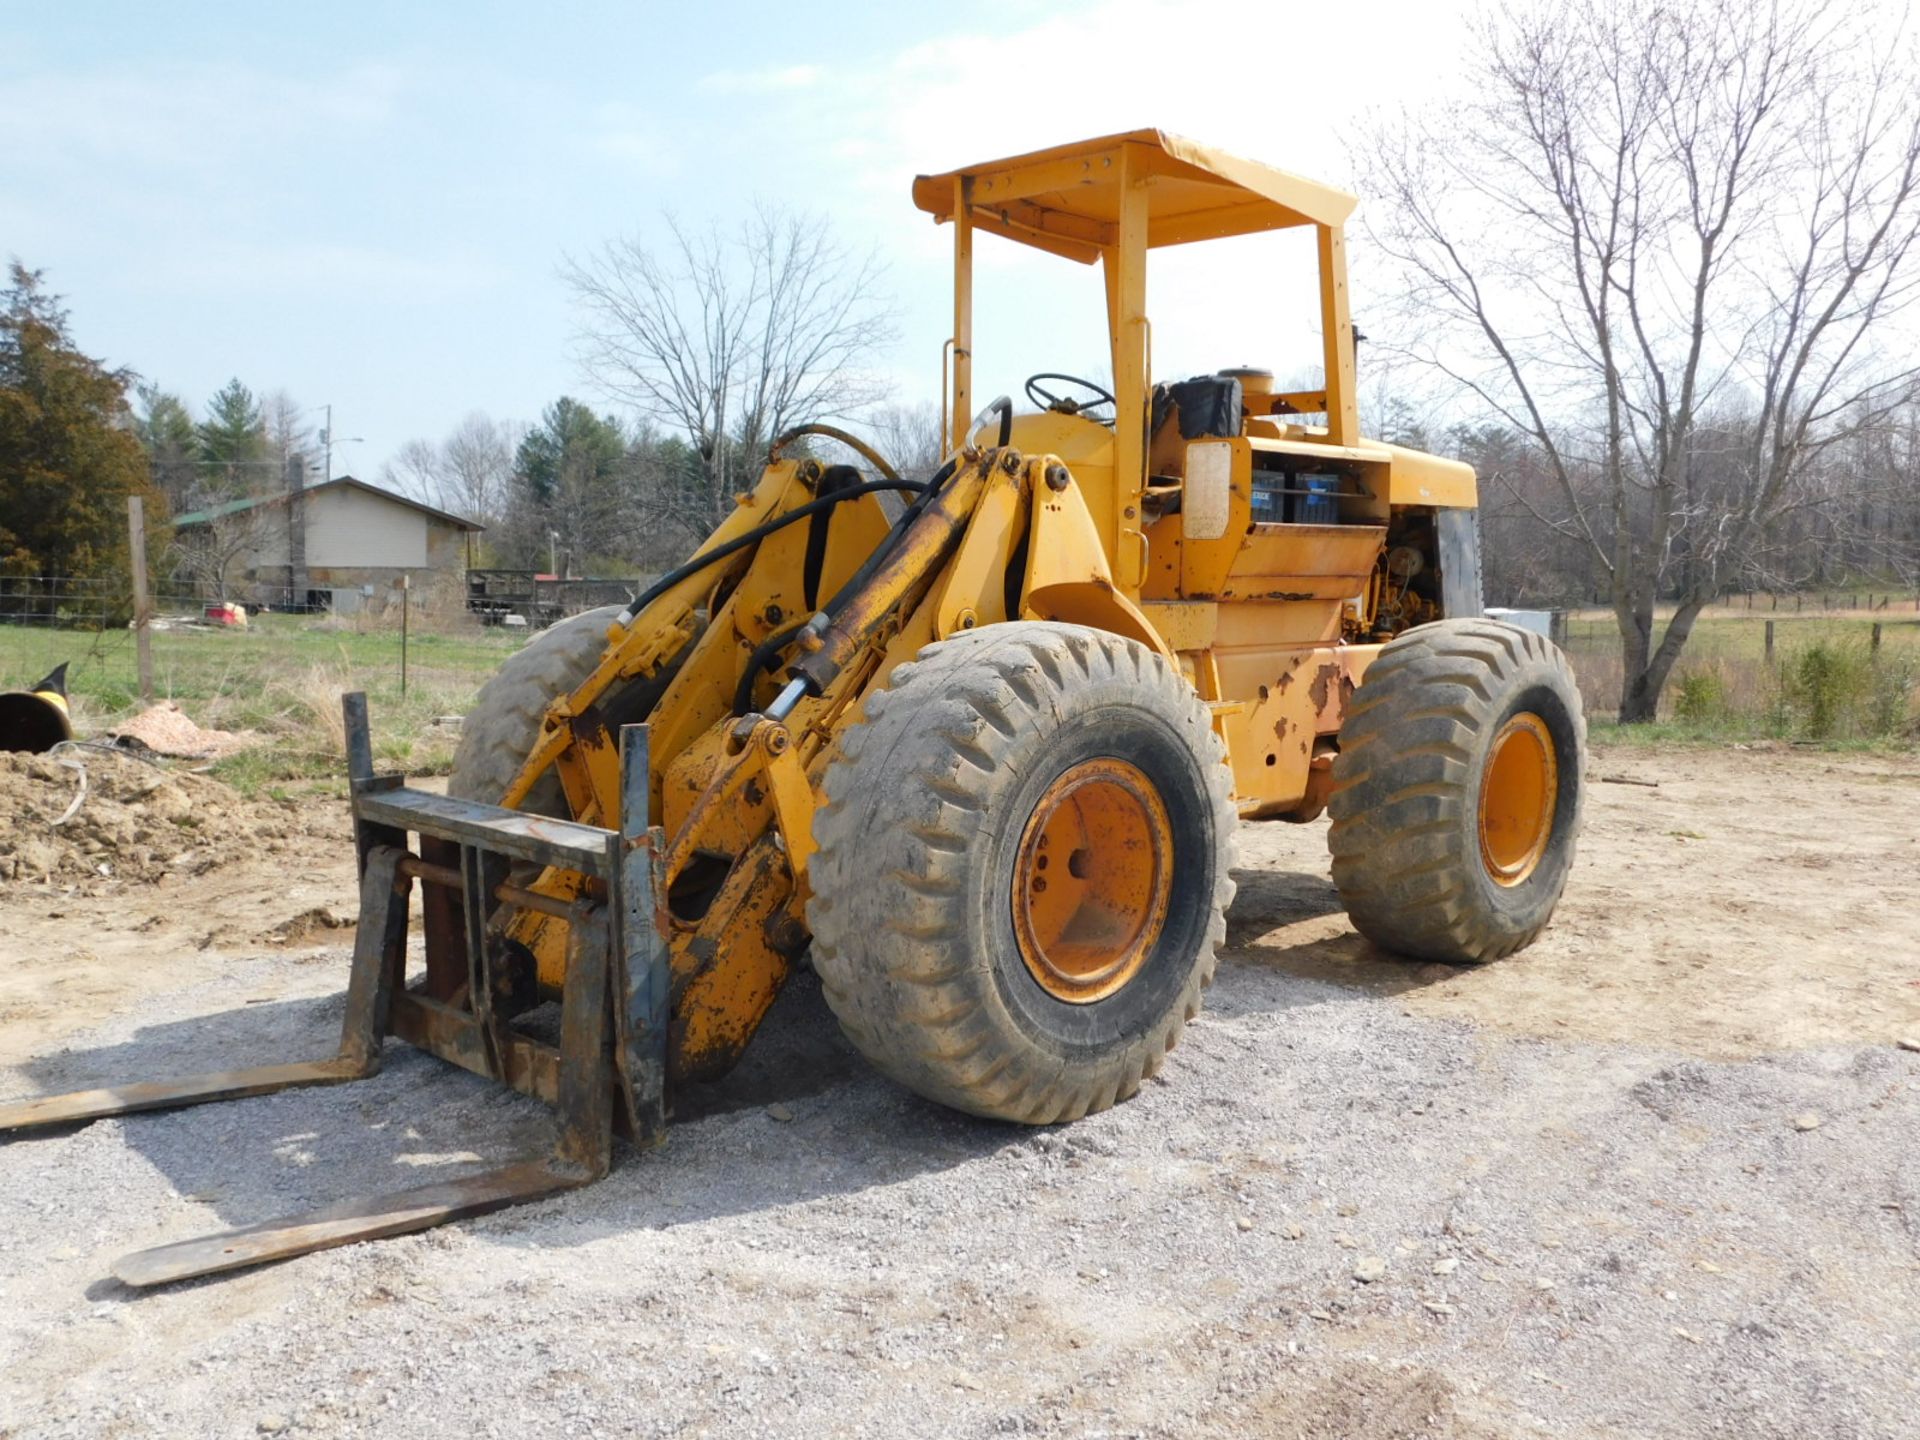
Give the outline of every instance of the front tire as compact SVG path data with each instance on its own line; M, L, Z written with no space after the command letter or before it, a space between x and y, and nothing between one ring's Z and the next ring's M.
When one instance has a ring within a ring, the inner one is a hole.
M1211 979L1233 889L1231 777L1207 707L1163 659L1132 640L1071 625L1022 621L989 627L928 646L867 701L867 721L849 730L825 778L826 802L816 816L808 918L825 995L851 1042L881 1071L924 1096L975 1115L1038 1124L1074 1119L1130 1097L1160 1066Z
M474 706L464 720L447 787L449 796L497 805L520 772L540 736L546 711L553 700L574 691L592 672L606 648L608 628L624 614L624 606L611 605L578 614L541 631L520 649L482 686ZM536 782L519 808L528 813L568 818L558 777L551 770Z
M1355 928L1379 947L1409 957L1453 964L1502 959L1534 942L1551 919L1574 859L1582 802L1586 726L1579 693L1564 655L1545 637L1495 620L1450 619L1406 630L1380 651L1347 709L1332 775L1330 844L1334 882Z

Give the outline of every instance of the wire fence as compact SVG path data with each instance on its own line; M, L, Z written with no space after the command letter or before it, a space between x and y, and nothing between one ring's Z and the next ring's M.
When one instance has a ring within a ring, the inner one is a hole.
M126 577L93 578L65 576L0 575L0 624L97 631L129 627L134 611L131 581ZM183 619L204 615L205 602L191 587L174 584L151 595L150 614L175 615Z
M453 694L474 688L534 631L490 628L461 605L457 589L446 603L408 603L410 596L398 590L349 613L247 611L222 615L203 594L171 582L149 597L148 607L153 697L244 705L250 692L299 680L320 670L339 688L390 688L407 695L411 685ZM96 716L128 711L142 696L139 645L130 579L26 576L0 574L0 692L29 686L64 664L69 695Z

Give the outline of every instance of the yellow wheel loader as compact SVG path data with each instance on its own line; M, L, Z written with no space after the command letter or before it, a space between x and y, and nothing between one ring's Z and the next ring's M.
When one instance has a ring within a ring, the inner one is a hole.
M779 437L755 486L692 556L627 606L582 616L543 632L482 689L444 797L374 774L364 703L346 697L363 898L341 1052L330 1060L29 1102L0 1111L0 1128L23 1129L371 1074L389 1034L550 1101L562 1122L555 1152L500 1171L131 1255L116 1270L130 1284L159 1283L437 1223L580 1184L606 1172L616 1131L642 1146L660 1140L676 1088L720 1075L738 1059L793 968L809 956L844 1032L875 1067L924 1096L981 1116L1033 1125L1073 1120L1133 1096L1199 1009L1223 936L1237 823L1330 816L1334 881L1356 927L1385 951L1453 964L1492 960L1527 946L1549 921L1571 864L1581 805L1583 711L1563 657L1543 637L1480 617L1475 478L1467 466L1360 437L1342 236L1352 197L1274 169L1147 129L916 179L914 203L954 231L947 458L927 481L905 480L858 438L818 424ZM1252 368L1153 383L1145 267L1151 248L1302 226L1317 238L1325 386L1293 394ZM1031 411L998 399L974 414L971 261L982 231L1102 271L1114 386L1043 374L1026 382ZM407 974L406 932L416 902L424 925L424 974ZM826 440L863 463L823 464Z

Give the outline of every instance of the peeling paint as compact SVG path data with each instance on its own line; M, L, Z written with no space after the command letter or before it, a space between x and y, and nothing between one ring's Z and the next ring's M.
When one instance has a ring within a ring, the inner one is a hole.
M1344 679L1341 666L1336 662L1328 662L1317 669L1309 691L1309 696L1317 712L1324 713L1334 692L1334 686Z

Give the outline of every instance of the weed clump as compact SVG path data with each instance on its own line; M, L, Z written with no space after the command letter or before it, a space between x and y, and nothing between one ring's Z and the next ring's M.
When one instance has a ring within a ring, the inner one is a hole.
M1673 695L1675 719L1690 725L1709 726L1719 723L1727 716L1729 696L1726 679L1718 667L1703 667L1682 672L1676 676Z
M1775 697L1768 719L1784 733L1811 741L1894 739L1913 732L1917 679L1914 664L1909 658L1876 657L1866 645L1824 638L1785 655L1776 673Z

